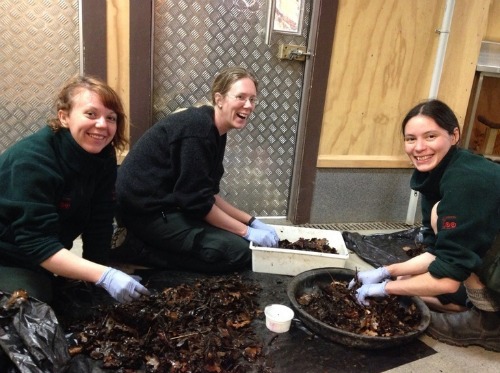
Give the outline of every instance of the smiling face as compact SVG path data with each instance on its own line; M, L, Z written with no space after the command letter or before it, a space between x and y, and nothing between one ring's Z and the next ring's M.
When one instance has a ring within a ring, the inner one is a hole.
M248 118L255 108L254 100L256 99L256 86L252 79L245 77L234 82L225 94L215 93L215 123L221 135L232 129L241 129L246 126Z
M438 125L435 120L427 116L421 114L413 117L406 123L404 130L404 143L405 151L416 168L422 172L428 172L434 169L438 165L448 152L453 145L456 145L459 139L459 128L454 128L452 135L446 130Z
M112 110L104 106L98 94L86 89L81 89L78 93L74 95L70 111L62 110L58 110L58 117L63 127L68 128L75 141L85 150L90 153L96 154L101 152L112 141L117 129L117 114Z

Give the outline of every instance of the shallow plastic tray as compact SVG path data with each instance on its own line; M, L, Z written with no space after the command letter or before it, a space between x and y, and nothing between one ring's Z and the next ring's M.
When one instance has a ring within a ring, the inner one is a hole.
M338 231L279 225L273 225L276 229L280 240L286 239L291 242L295 242L301 238L308 239L316 238L319 239L327 239L330 247L334 247L339 254L329 254L306 251L255 246L250 242L250 247L252 251L252 268L254 272L288 275L294 276L305 271L316 268L335 267L343 268L349 256L342 234Z

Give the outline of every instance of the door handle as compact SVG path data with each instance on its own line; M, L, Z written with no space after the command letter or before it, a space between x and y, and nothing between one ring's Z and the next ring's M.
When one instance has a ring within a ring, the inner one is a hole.
M295 50L291 50L288 57L289 60L300 60L304 61L306 57L308 57L312 56L312 54L308 52L303 51L299 49L293 49Z
M286 59L296 61L305 61L307 57L314 55L306 51L306 47L304 46L288 44L280 44L279 47L278 58L282 59Z

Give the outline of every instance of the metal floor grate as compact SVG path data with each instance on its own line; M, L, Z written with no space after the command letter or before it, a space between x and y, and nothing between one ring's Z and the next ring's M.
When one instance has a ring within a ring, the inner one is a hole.
M366 223L344 223L322 224L307 224L301 225L302 227L328 230L347 231L376 230L405 230L421 226L420 224L410 225L403 223L397 223L375 222L370 222Z

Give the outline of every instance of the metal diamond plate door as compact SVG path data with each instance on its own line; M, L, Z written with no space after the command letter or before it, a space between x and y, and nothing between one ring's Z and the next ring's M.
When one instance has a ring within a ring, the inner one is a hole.
M0 5L0 153L16 141L34 132L46 124L46 120L52 115L55 96L59 89L69 77L77 73L80 65L79 46L79 33L78 0L68 1L35 1L1 0Z
M243 210L258 216L286 217L293 165L301 95L305 64L297 61L278 59L279 44L305 45L308 35L311 0L292 0L302 5L301 30L294 33L272 32L266 44L266 28L268 16L268 0L156 0L154 15L153 96L153 118L155 122L179 108L210 103L210 90L214 77L221 68L228 66L241 66L253 71L259 80L259 103L245 129L229 131L225 162L226 173L221 184L221 195Z

